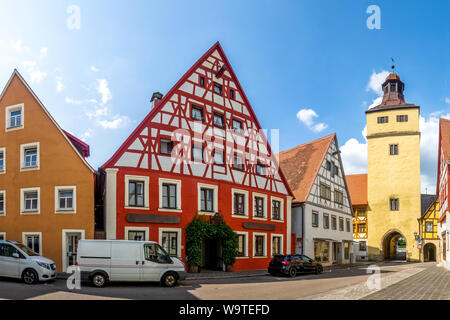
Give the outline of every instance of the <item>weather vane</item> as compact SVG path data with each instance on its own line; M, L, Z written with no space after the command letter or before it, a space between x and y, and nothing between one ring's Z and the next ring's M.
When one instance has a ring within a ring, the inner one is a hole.
M394 59L395 58L391 58L392 62L393 63L391 67L392 69L392 73L394 73L395 67L394 62L395 64Z

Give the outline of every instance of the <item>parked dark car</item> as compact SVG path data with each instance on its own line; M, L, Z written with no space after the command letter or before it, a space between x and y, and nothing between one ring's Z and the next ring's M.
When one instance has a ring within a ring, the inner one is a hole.
M319 274L323 272L323 267L320 263L304 255L275 255L271 261L268 268L268 272L273 276L278 274L282 274L287 275L291 277L295 277L299 273L314 273Z

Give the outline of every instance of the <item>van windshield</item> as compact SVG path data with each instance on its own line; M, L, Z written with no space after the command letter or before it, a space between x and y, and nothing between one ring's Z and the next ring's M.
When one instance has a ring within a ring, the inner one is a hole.
M29 256L40 256L39 254L30 249L26 246L21 243L16 243L15 245L18 247Z
M168 263L170 262L170 258L169 258L167 253L157 244L145 244L144 247L144 252L145 258L146 260L158 263Z

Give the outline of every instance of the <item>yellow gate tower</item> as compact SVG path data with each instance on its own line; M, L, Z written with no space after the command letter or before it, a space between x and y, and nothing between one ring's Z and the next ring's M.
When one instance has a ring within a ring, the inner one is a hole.
M381 104L366 111L367 121L368 163L368 215L370 223L370 231L368 235L368 254L370 260L400 259L413 261L419 259L419 252L415 238L419 230L417 220L420 216L420 198L421 194L420 185L420 141L419 118L420 107L415 105L406 103L403 95L404 85L399 76L392 72L382 85L384 96Z

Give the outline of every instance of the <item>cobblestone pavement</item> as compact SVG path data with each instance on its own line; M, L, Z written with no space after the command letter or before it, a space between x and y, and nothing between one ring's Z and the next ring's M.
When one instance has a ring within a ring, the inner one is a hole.
M378 291L363 298L362 300L450 300L450 271L448 271L444 268L433 265L424 270L406 279L384 289Z

